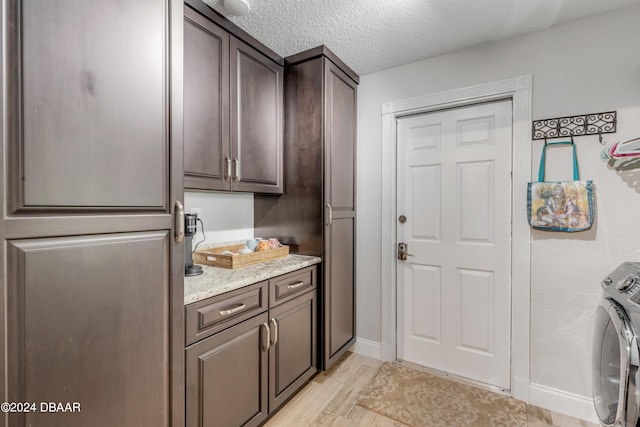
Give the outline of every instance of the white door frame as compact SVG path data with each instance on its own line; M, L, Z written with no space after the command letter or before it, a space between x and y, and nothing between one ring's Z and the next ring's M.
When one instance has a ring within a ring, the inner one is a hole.
M515 398L529 402L530 334L530 250L531 234L526 215L526 188L531 176L532 79L531 75L525 75L516 78L382 104L382 160L381 187L382 203L381 216L382 220L381 251L382 284L381 299L381 355L383 360L392 361L397 357L396 314L396 203L397 199L396 188L397 119L405 115L429 112L437 110L502 99L511 99L513 107L512 170L512 268L511 281L512 285L511 304L511 395Z

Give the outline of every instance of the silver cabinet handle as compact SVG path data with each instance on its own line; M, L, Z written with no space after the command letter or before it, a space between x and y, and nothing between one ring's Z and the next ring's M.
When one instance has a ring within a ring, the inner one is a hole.
M235 157L233 161L234 163L234 182L236 182L236 183L240 181L240 161L236 158Z
M247 306L243 303L241 303L238 305L230 309L221 310L220 313L221 316L224 316L232 314L242 310Z
M230 180L231 174L231 159L227 156L225 156L226 168L225 166L224 177L224 181L227 182Z
M267 323L263 323L261 326L263 331L262 340L262 350L263 352L267 352L269 350L270 346L270 329ZM266 335L265 337L265 333L266 331Z
M275 318L272 318L269 323L271 324L272 337L271 337L270 341L270 345L272 346L276 344L278 340L278 326L277 322Z
M290 289L295 289L299 287L304 285L305 283L302 281L300 281L293 284L288 285L287 288Z
M331 225L332 223L332 206L328 203L327 202L326 206L328 209L328 214L327 225Z
M184 207L180 201L176 201L175 206L175 239L176 243L180 243L183 241L185 228L184 217Z

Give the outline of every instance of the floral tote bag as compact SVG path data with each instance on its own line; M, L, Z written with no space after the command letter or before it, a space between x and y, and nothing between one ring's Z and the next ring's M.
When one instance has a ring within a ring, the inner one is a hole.
M547 143L546 140L542 151L539 170L538 181L528 183L527 211L529 224L535 229L548 231L569 232L574 232L587 230L592 226L594 218L594 201L593 184L591 180L583 181L579 180L579 172L575 145L573 141L568 141ZM545 181L545 165L546 149L548 145L571 145L573 150L573 181Z

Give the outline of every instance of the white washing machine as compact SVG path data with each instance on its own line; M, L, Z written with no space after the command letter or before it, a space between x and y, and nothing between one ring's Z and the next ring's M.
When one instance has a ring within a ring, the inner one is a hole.
M593 345L593 398L596 411L602 425L607 426L628 426L640 427L640 370L640 350L636 331L640 331L640 263L629 262L621 265L612 272L601 282L605 297L596 311L595 331Z

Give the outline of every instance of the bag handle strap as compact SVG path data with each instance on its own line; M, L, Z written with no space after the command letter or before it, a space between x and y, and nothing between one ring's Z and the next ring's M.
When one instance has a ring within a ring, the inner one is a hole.
M574 142L572 137L570 141L547 142L546 139L542 151L540 162L538 180L539 182L543 182L545 177L545 170L546 150L547 146L552 145L571 145L573 150L573 180L578 182L579 178L579 173L575 143Z

